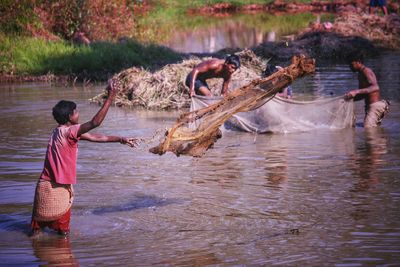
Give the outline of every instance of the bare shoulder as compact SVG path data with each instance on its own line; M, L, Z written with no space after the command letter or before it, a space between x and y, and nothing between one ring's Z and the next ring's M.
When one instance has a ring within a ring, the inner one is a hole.
M367 74L374 73L372 69L368 67L365 67L363 70L364 73Z
M376 77L374 72L371 68L365 67L363 71L364 76L367 78L370 83L376 83Z
M224 63L224 61L219 59L210 59L202 62L196 67L199 69L205 70L208 69L213 69L217 68Z
M220 65L224 63L224 60L218 59L210 59L203 62L206 63L208 65Z

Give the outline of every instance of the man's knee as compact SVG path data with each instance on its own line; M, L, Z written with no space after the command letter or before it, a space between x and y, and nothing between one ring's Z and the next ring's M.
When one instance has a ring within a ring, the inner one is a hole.
M206 87L203 86L199 88L197 93L204 96L212 96L212 94L210 90Z

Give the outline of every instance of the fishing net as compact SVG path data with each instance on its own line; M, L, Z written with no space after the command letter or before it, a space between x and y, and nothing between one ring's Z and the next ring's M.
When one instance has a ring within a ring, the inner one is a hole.
M166 132L166 137L159 145L150 149L150 152L161 155L169 151L173 152L178 156L182 154L197 157L201 157L205 152L209 148L222 136L219 127L236 113L241 112L246 112L260 107L273 98L275 94L293 82L297 78L313 73L315 70L315 60L301 56L296 56L292 58L292 64L265 78L259 78L244 86L236 89L231 92L224 98L218 102L202 109L182 114L178 119L174 126Z
M341 129L354 126L354 102L345 100L343 96L322 99L318 99L313 101L297 101L276 96L269 101L265 101L259 108L246 112L240 112L232 115L232 117L224 123L225 129L236 129L249 132L262 133L288 133L326 128L327 129ZM202 109L222 100L222 97L212 97L196 96L192 98L191 107L191 111ZM189 127L194 128L199 127L200 121L196 121Z

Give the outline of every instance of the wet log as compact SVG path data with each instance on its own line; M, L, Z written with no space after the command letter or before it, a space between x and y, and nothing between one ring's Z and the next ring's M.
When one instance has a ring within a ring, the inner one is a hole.
M277 93L292 83L296 79L315 72L315 60L304 56L293 56L291 64L287 67L282 69L268 77L255 80L245 86L236 89L229 93L223 100L203 109L185 113L180 116L174 126L166 132L165 139L157 146L150 149L150 152L157 154L162 155L168 151L175 153L177 156L182 155L189 155L195 157L201 157L222 135L219 128L225 121L232 117L235 113L248 111L256 108L263 104L270 99ZM197 127L192 127L196 121Z

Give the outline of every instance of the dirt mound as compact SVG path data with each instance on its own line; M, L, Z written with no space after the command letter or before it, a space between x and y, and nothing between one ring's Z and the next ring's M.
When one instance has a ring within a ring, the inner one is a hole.
M400 49L400 16L396 14L392 14L384 17L374 15L362 14L348 12L342 14L332 23L313 24L291 41L276 42L268 42L254 48L255 53L260 56L268 58L272 58L277 61L290 59L293 55L302 54L319 59L345 59L355 52L361 52L365 55L376 55L384 49Z
M185 79L194 66L209 58L192 57L177 64L170 64L153 73L136 67L130 68L115 75L114 78L119 79L122 84L122 90L116 95L115 104L119 106L143 107L147 109L158 109L183 108L189 106L189 98L188 89L185 85ZM245 50L238 53L241 61L241 67L233 76L230 86L230 90L234 89L250 82L255 79L259 78L266 65L266 62L257 57L251 50ZM222 79L210 79L208 83L214 94L219 94L222 84ZM92 102L102 103L106 96L105 91L91 99Z
M346 36L356 36L364 38L374 43L375 46L392 49L400 49L400 16L396 14L392 14L383 17L374 15L351 13L344 13L335 20L332 28L334 32Z

